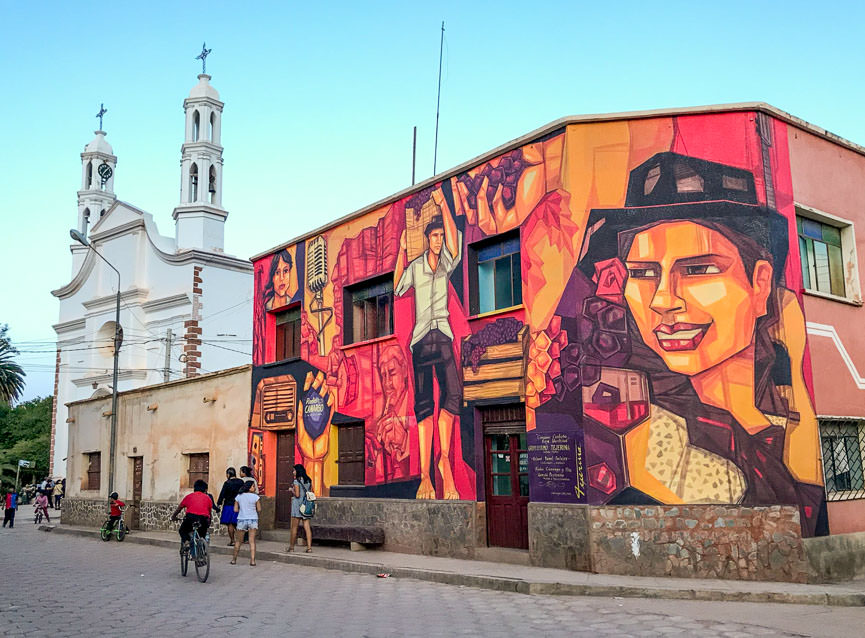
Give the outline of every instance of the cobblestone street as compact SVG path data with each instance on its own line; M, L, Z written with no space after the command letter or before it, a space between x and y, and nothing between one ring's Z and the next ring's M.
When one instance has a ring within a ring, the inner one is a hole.
M622 599L533 596L334 571L261 561L254 569L242 558L232 567L224 555L213 555L211 577L205 585L196 581L192 565L186 579L180 576L177 551L130 543L107 542L50 533L35 530L29 506L21 509L14 530L3 529L0 538L0 634L14 636L91 636L110 632L127 637L195 634L345 636L452 636L456 635L535 636L643 636L664 635L703 636L858 635L865 617L862 608Z

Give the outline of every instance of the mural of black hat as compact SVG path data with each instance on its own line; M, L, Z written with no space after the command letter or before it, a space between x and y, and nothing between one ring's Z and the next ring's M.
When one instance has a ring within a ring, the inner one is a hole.
M580 268L588 277L594 273L594 263L626 253L633 235L632 231L669 221L688 220L714 227L728 229L754 243L775 266L775 279L780 281L788 250L788 221L777 212L758 203L754 177L750 171L723 164L670 152L663 152L655 155L631 171L629 179L624 207L613 209L592 209L589 217Z

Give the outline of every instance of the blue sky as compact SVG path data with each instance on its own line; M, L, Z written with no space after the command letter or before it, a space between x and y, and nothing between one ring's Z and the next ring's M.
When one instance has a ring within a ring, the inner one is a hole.
M26 398L52 393L53 341L59 306L49 291L70 281L69 228L75 224L81 150L92 138L100 102L108 108L104 126L118 159L114 188L119 198L153 214L162 234L173 234L172 210L179 197L179 161L183 130L182 104L201 69L195 58L204 40L212 50L207 69L224 102L224 205L230 212L226 228L226 251L246 257L410 185L412 126L418 126L418 180L431 176L440 26L446 21L438 163L439 172L564 115L763 100L860 144L865 144L862 71L865 52L862 3L750 2L573 2L303 3L287 2L229 3L17 3L0 1L0 58L4 88L0 102L0 173L3 196L0 262L3 272L0 323L8 323L28 374Z

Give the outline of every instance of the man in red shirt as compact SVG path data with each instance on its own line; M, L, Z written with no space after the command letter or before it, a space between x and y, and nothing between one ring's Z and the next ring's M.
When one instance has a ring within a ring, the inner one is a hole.
M15 489L13 489L6 494L4 502L4 510L5 508L3 527L5 528L8 522L10 529L14 527L14 519L16 511L18 507L18 495Z
M113 491L110 495L110 505L109 526L109 530L113 530L116 523L120 520L126 505L123 501L119 500L118 493Z
M207 534L211 519L211 511L214 507L213 498L207 493L208 485L203 479L195 480L194 491L184 497L172 515L171 520L176 521L181 510L185 509L186 513L178 531L183 543L189 543L194 521L199 523L199 535L203 537Z

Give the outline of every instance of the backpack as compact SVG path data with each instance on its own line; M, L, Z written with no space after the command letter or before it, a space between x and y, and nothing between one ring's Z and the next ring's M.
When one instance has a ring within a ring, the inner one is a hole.
M312 490L307 488L302 482L299 483L303 489L303 492L299 506L299 510L303 518L311 518L314 516L316 507L316 496Z

